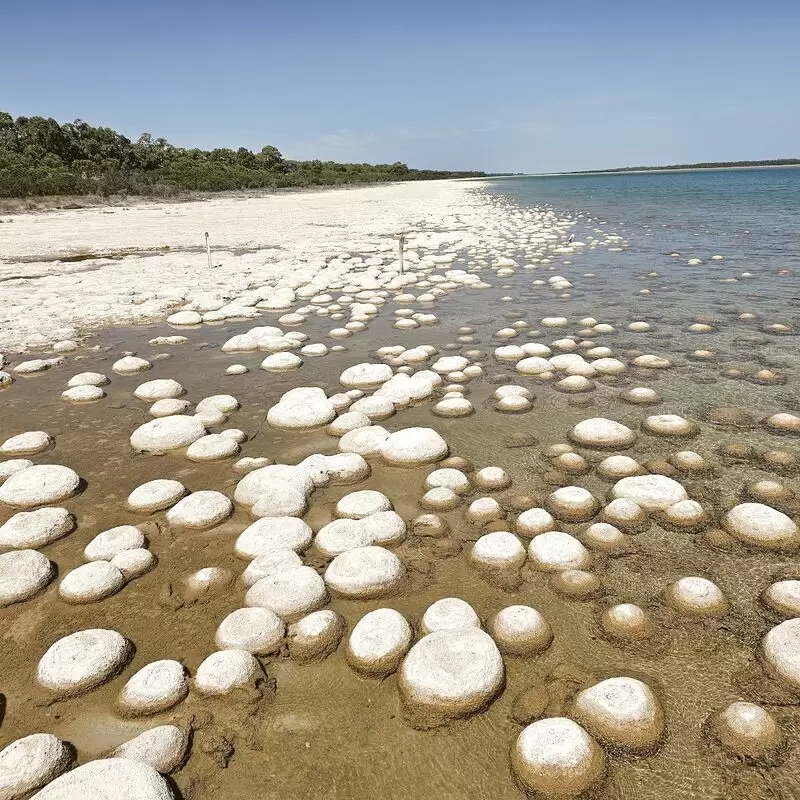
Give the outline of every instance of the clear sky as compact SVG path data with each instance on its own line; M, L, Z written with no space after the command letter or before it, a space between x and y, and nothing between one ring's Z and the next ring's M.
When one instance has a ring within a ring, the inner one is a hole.
M78 118L114 128L133 138L144 130L182 146L225 147L276 145L287 158L380 162L404 161L415 167L531 172L714 160L800 157L800 0L572 0L460 0L250 0L0 0L0 109L19 115L53 116L61 122Z

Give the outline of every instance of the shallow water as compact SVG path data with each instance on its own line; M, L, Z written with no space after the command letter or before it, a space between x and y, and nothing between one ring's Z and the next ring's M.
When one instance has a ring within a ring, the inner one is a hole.
M481 466L503 466L514 480L511 488L498 493L508 521L485 528L466 521L463 507L444 515L452 526L446 550L438 540L411 535L395 550L409 568L408 582L396 596L374 601L331 601L351 627L369 609L395 607L415 625L430 602L452 595L469 601L484 621L502 607L520 602L538 608L556 632L552 647L533 659L506 657L506 689L486 712L432 731L416 731L405 722L394 675L382 681L361 678L345 662L343 648L319 664L300 666L287 657L261 660L276 687L274 696L244 701L193 695L173 711L132 723L113 716L113 699L133 672L153 659L176 658L193 671L214 648L214 631L223 617L243 604L241 584L203 602L184 602L180 580L203 566L223 566L238 576L246 564L233 554L233 541L251 520L241 507L229 521L207 532L170 532L162 511L149 518L146 533L159 567L101 602L78 607L58 600L57 581L35 599L0 610L0 689L8 703L0 731L0 747L23 735L47 730L74 744L84 762L157 723L193 718L196 731L191 760L173 779L184 798L274 798L522 798L511 776L508 753L521 728L509 715L515 697L540 679L554 687L547 716L565 711L554 695L594 679L628 674L652 686L665 708L668 734L662 749L642 759L611 752L607 779L593 798L788 798L798 796L800 757L794 745L772 767L744 764L706 739L701 728L709 714L740 698L762 703L775 715L792 745L800 729L799 700L765 678L755 658L759 640L779 619L762 608L757 596L773 579L800 576L795 556L751 551L728 541L722 549L702 533L668 531L654 523L632 538L631 552L620 557L594 556L603 591L591 600L572 600L554 591L546 574L524 567L518 581L489 579L468 562L469 544L489 529L510 529L519 509L539 505L557 485L583 485L604 501L613 483L596 475L557 475L542 450L563 441L579 420L602 415L637 428L652 413L678 413L698 423L699 436L677 440L643 434L628 454L643 462L694 449L714 466L711 475L676 475L713 518L734 506L746 482L766 477L800 490L795 473L778 476L758 460L732 462L717 451L732 442L796 452L794 440L755 426L749 430L717 427L703 421L708 406L734 405L760 419L778 411L798 412L796 336L764 332L768 324L800 325L789 298L797 280L774 261L751 270L740 253L723 252L726 260L689 268L684 262L701 250L685 250L680 260L634 221L620 253L599 247L554 259L550 265L575 284L568 299L530 281L550 275L544 266L502 278L483 270L493 289L454 291L431 306L440 324L411 331L394 330L389 302L368 330L342 342L348 351L306 360L300 371L277 375L257 369L265 353L223 354L219 348L227 338L278 317L175 331L166 324L104 331L89 339L75 362L17 382L2 395L1 437L40 428L55 436L55 449L30 457L35 463L65 463L86 480L86 491L63 504L78 518L78 530L43 549L62 575L82 562L82 549L97 533L115 525L142 521L123 507L130 490L151 478L177 478L191 490L214 489L231 495L238 478L229 461L196 465L178 451L161 456L132 454L127 437L147 418L147 404L132 397L137 384L163 376L177 379L193 402L215 393L232 393L243 406L226 423L249 434L240 454L294 464L313 452L336 453L337 440L323 431L280 432L265 425L266 412L289 387L316 385L335 393L343 368L374 357L377 346L432 344L444 355L481 348L486 375L465 384L476 413L458 420L435 417L428 401L379 423L391 431L420 424L439 430L455 454ZM496 330L520 319L533 326L512 341L552 341L582 330L577 321L590 314L619 332L591 337L624 362L644 352L667 356L675 363L668 371L630 367L618 378L598 378L596 391L571 396L492 359ZM111 627L135 642L137 655L120 677L79 698L49 705L34 683L36 664L46 648L63 635L88 627ZM315 531L331 519L336 500L357 487L383 490L406 521L418 515L427 469L401 470L371 459L372 477L359 485L317 489L307 519ZM732 603L733 612L720 621L689 622L667 609L660 598L667 584L689 574L714 579ZM598 624L602 611L617 602L634 602L651 611L660 633L645 646L621 645L607 638ZM72 406L58 398L68 378L79 371L100 371L113 378L101 402ZM536 393L532 411L521 414L499 414L490 399L496 383L518 383ZM521 181L484 189L491 202L513 216L538 196ZM109 370L123 350L146 357L169 352L146 373L122 378ZM650 385L664 397L658 406L632 406L618 399L622 389ZM593 220L574 217L577 240L593 229L601 204L584 203ZM300 329L321 342L333 323L312 316ZM752 376L764 366L787 375L787 383L761 386ZM191 338L187 345L153 348L148 339L178 332ZM685 330L699 313L715 320L716 333L698 335ZM474 341L445 351L463 324L475 328ZM567 328L537 328L540 318L559 313L570 318ZM651 333L630 333L625 325L640 318L654 325ZM247 375L226 378L222 371L233 362L251 367ZM513 242L502 251L526 264L524 248ZM511 437L523 433L535 437L527 447L512 447ZM757 274L737 283L717 283L746 269ZM568 214L568 202L545 194L542 199ZM715 246L700 230L704 260ZM474 265L476 255L463 253L455 267ZM691 357L700 347L715 352L707 361ZM586 524L560 524L566 532L581 534ZM580 450L593 463L610 454ZM0 505L0 523L14 512ZM739 321L744 310L759 316Z

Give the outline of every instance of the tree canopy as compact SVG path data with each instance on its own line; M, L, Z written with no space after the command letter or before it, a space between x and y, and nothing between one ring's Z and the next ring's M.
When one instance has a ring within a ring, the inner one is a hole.
M55 195L106 195L119 194L168 196L190 191L208 192L244 189L302 187L461 177L481 177L486 173L470 171L458 172L410 169L405 163L371 165L316 161L286 160L276 147L267 144L256 153L244 147L207 150L177 147L162 139L143 132L135 142L110 128L93 126L80 119L61 124L49 117L14 117L0 110L0 197L21 197Z

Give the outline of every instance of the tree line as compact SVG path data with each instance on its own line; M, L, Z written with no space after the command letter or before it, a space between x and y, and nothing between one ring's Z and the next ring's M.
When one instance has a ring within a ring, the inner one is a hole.
M320 160L300 161L285 159L276 147L267 144L257 153L243 147L237 149L217 148L210 150L176 147L163 138L144 133L134 141L108 127L95 127L80 119L62 124L51 118L37 117L14 117L0 110L0 197L10 198L55 195L118 195L170 196L193 191L208 192L251 189L269 189L486 176L484 172L466 171L461 172L413 169L400 162L389 164L341 163Z

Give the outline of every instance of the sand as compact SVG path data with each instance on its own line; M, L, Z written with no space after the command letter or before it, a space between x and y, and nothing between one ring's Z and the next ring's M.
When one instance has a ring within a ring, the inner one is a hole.
M475 181L432 181L353 189L234 198L230 197L183 203L147 203L141 205L42 212L6 218L0 239L0 282L4 299L0 311L0 352L20 352L56 342L108 324L130 324L160 319L185 302L206 293L228 300L254 289L272 286L297 286L324 272L326 261L344 253L396 253L398 232L434 229L458 247L475 238L464 231L465 225L480 225L482 201L469 193ZM209 232L214 268L208 269L204 232Z

